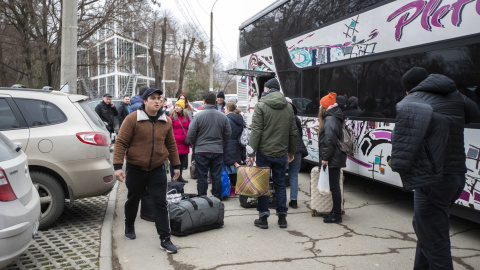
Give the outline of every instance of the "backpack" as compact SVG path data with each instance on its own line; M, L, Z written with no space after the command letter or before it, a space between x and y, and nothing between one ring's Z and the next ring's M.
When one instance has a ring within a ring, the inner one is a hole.
M245 147L248 145L251 131L251 128L244 122L243 130L241 135L238 140L241 145Z
M347 128L344 122L342 125L342 133L343 135L341 140L339 140L339 144L340 148L341 151L347 154L347 156L353 156L353 140L349 130Z

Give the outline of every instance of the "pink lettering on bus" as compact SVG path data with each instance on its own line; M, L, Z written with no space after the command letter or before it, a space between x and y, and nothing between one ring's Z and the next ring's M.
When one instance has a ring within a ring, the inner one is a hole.
M444 27L440 21L446 16L449 11L452 11L451 20L452 25L459 27L462 20L462 12L466 4L473 2L475 0L458 0L454 3L450 5L444 5L440 7L442 0L431 0L427 1L417 0L409 3L403 6L394 12L386 19L388 23L398 16L403 13L405 13L399 17L398 21L395 27L395 40L400 41L405 26L411 23L421 14L421 18L420 21L421 27L428 31L432 31L432 26L442 28ZM480 16L480 0L477 0L476 5L476 11ZM414 11L412 16L410 9Z

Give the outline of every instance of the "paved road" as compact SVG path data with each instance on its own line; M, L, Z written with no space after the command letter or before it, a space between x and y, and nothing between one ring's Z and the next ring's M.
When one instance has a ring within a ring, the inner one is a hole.
M257 215L256 209L241 209L237 198L231 198L225 201L225 223L224 228L183 237L172 237L173 242L179 247L179 253L170 255L159 249L159 241L155 231L154 224L138 218L136 224L137 240L127 240L123 234L123 207L126 196L125 184L119 186L113 229L114 257L114 268L126 270L143 269L335 269L412 269L416 242L416 238L411 225L413 202L411 193L405 193L398 189L346 174L345 189L345 213L342 224L324 224L321 217L312 217L309 208L309 175L303 172L300 176L299 209L289 209L288 229L279 229L276 216L269 217L269 230L263 230L253 226L253 222ZM451 220L452 251L455 269L477 269L480 265L480 225L453 216ZM196 193L196 181L186 178L191 181L186 186L186 192Z

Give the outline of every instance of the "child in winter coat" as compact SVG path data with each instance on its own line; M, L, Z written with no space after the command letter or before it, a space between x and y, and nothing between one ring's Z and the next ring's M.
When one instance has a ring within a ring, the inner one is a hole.
M172 122L173 131L181 164L180 175L178 179L179 182L187 183L189 182L182 177L182 173L184 166L187 161L189 152L189 145L185 144L185 140L191 120L188 115L185 109L185 102L182 100L178 100L175 104L171 114L170 118ZM171 174L173 178L173 169L171 166Z

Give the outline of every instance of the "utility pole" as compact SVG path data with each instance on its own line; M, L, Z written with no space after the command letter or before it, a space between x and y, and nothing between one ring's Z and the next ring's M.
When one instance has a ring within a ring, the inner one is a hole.
M61 68L60 87L63 92L67 92L73 94L77 94L77 0L62 0L62 22L61 45Z
M218 0L216 0L212 6L211 12L210 39L210 76L209 91L213 91L213 10L214 6Z

